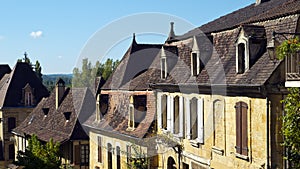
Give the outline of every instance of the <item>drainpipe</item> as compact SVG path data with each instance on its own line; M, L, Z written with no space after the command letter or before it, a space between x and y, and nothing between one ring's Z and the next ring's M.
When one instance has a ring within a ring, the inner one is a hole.
M266 106L267 107L266 111L267 121L266 119L267 134L267 139L266 143L267 143L266 147L267 151L266 150L267 156L267 163L266 165L267 169L268 169L270 168L269 159L270 158L269 153L269 145L270 141L268 140L270 140L269 133L269 128L270 130L269 123L270 125L269 120L270 109L270 105L269 101L270 102L268 97L266 97L266 103L267 101Z

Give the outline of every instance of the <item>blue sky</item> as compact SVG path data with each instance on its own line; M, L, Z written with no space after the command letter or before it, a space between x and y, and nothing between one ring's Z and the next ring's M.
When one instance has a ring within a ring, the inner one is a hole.
M7 1L0 1L0 64L9 64L12 68L18 59L23 57L25 50L32 61L39 60L43 69L42 74L65 73L71 73L74 67L79 63L82 50L89 40L98 32L109 26L113 22L119 21L129 16L152 12L159 13L172 16L170 22L175 16L190 23L195 26L200 26L221 16L256 2L253 0L225 0L195 1L187 0L183 1L165 0L161 1L157 0L146 1L140 0L133 0L123 1L119 0L103 1L96 0L84 1L59 0L46 1L28 0L24 1L11 0ZM113 48L114 51L106 52L107 56L120 59L130 44L131 37L129 35L127 40L123 38L118 42L119 46ZM137 34L137 41L147 43L164 43L165 35L158 38L152 37L151 34ZM135 31L135 22L128 22L110 32L127 29L130 33ZM166 35L169 30L169 20L161 25ZM180 27L179 23L175 23L175 32ZM96 50L102 44L93 45ZM107 35L102 41L106 41ZM178 33L185 33L182 30ZM99 60L104 59L99 56Z

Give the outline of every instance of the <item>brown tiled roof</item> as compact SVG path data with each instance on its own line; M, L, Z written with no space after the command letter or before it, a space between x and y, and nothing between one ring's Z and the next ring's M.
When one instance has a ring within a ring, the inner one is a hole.
M11 72L3 77L0 82L0 107L13 107L24 106L21 104L22 96L22 89L28 84L34 89L33 94L37 104L43 97L47 97L49 94L48 90L46 88L38 78L30 66L26 63L21 62L17 62L17 63Z
M31 135L35 134L39 139L43 141L47 141L51 138L56 142L64 142L68 140L81 140L88 139L87 135L83 129L77 115L80 114L79 119L81 116L85 117L85 115L89 116L94 112L89 112L95 110L95 100L88 100L94 97L91 91L86 88L72 88L74 89L66 88L63 99L57 110L56 107L56 97L55 88L48 98L44 98L37 106L33 111L18 127L13 130L13 132L19 135ZM64 113L66 112L70 112L70 119L67 123ZM50 108L47 116L44 115L43 108ZM90 107L90 108L83 107L85 106Z
M293 3L298 5L300 1L296 0L271 0L258 5L252 4L244 8L242 8L231 13L223 16L219 18L190 31L183 35L176 38L181 39L185 39L192 36L197 35L198 35L200 31L206 33L218 32L220 31L232 29L242 25L242 24L271 19L275 17L279 17L284 15L290 13L290 9L293 12L298 11L299 14L299 8L290 6L286 6L284 3L288 1L293 2ZM281 11L277 10L281 8Z

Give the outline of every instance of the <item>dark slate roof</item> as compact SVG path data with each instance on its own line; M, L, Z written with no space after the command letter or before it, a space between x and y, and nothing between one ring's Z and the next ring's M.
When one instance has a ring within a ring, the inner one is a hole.
M11 72L11 67L10 69L9 65L5 64L1 65L0 66L0 79L6 74Z
M150 83L155 83L160 81L160 53L162 46L161 44L140 44L136 43L134 39L132 44L128 50L123 57L120 63L113 74L109 78L103 86L102 89L111 89L134 90L145 90L150 89L149 86ZM167 53L177 53L177 48L173 46L165 46ZM153 64L157 62L159 64Z
M30 66L26 63L21 62L17 62L17 63L13 69L9 74L4 75L0 82L0 107L13 107L24 106L21 104L22 96L22 89L28 84L34 89L34 93L33 94L37 103L44 97L45 97L49 96L49 92L46 88L38 78L35 73Z
M87 140L88 136L81 125L81 123L85 120L92 114L95 109L95 100L93 95L91 91L86 88L72 88L74 89L66 88L63 99L57 110L56 107L56 94L54 89L48 98L44 98L37 106L33 111L18 127L12 131L18 135L31 135L35 134L39 139L43 141L47 141L51 138L56 142L60 142L62 143L69 140ZM66 121L64 114L66 112L71 112L69 122ZM43 112L43 108L49 108L49 112L46 118Z
M271 19L272 19L293 13L295 13L297 10L299 14L299 0L271 0L258 5L252 4L244 8L242 8L231 13L223 16L219 18L192 30L181 36L178 36L177 39L185 39L192 36L197 35L201 32L208 33L217 32L234 28L241 26L242 24L249 23ZM293 5L287 7L287 1L291 2Z

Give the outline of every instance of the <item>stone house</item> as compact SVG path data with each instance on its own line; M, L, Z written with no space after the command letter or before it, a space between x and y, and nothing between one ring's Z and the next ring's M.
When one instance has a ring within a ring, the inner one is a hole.
M90 128L90 168L113 168L115 169L124 168L135 158L149 157L149 167L154 168L158 167L158 158L155 147L154 140L156 132L156 107L155 94L148 85L152 83L160 82L160 70L155 67L160 65L154 64L160 55L162 44L140 44L136 42L134 34L131 46L125 54L116 70L101 88L96 95L96 111L84 125ZM174 47L167 47L166 52L175 49Z
M158 134L167 136L178 144L170 146L162 141L158 144L160 155L159 168L191 168L195 169L212 168L287 168L288 164L282 159L286 151L281 145L283 138L280 134L281 124L280 117L284 114L281 101L287 93L285 84L291 84L287 78L287 70L297 62L286 64L287 60L277 60L269 52L269 44L275 42L280 43L285 39L281 37L272 38L273 31L291 33L299 32L300 25L299 21L300 7L300 1L292 0L271 0L269 1L256 1L256 3L221 17L181 36L175 36L172 25L170 35L164 46L176 46L178 50L178 60L174 67L166 70L169 58L161 56L161 78L166 81L149 85L155 92L157 102L157 122Z
M32 135L36 135L39 140L43 142L48 142L51 138L55 142L59 142L61 147L62 159L62 164L73 166L78 169L89 168L89 142L88 131L85 131L81 124L87 119L95 109L95 100L94 96L90 90L86 88L65 88L65 82L61 79L59 79L56 84L55 89L51 92L50 96L42 99L41 101L21 124L13 130L15 136L16 150L24 152L27 145L27 141Z
M11 133L13 129L21 123L32 111L43 97L46 97L50 94L46 88L38 78L30 65L26 63L21 62L17 62L12 71L8 65L0 65L0 155L1 165L5 166L9 162L15 159L15 141L12 133Z

